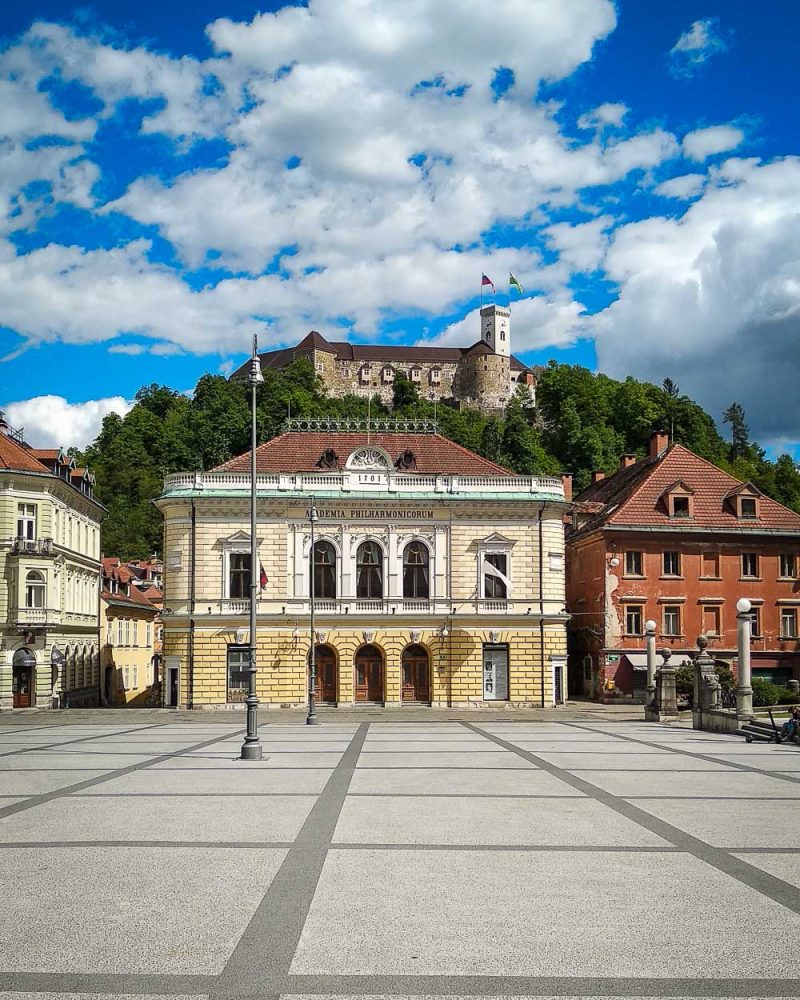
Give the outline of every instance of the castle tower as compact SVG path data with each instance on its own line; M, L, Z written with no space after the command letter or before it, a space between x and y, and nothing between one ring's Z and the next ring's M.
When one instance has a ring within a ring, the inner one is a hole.
M494 353L510 358L510 310L506 307L494 305L486 305L480 310L481 322L481 338L491 349Z

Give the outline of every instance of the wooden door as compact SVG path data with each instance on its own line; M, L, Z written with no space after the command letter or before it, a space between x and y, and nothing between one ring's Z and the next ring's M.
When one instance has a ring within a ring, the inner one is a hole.
M383 702L383 664L380 654L369 652L357 654L355 662L355 702Z
M315 650L316 681L315 690L315 697L318 702L336 703L336 659L331 650L323 647Z
M13 666L12 685L12 689L13 697L12 702L14 708L26 708L31 707L32 689L32 668L27 666Z
M413 702L430 702L430 680L429 661L427 655L404 655L402 662L402 700Z

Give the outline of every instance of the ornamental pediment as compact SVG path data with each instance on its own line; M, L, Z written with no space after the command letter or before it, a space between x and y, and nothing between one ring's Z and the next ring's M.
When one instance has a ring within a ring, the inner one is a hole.
M358 471L371 470L388 471L393 468L393 464L387 452L383 449L376 446L364 446L356 449L349 455L345 465L345 469Z
M480 544L484 547L489 546L507 548L514 547L515 541L510 539L498 532L493 532L481 540Z

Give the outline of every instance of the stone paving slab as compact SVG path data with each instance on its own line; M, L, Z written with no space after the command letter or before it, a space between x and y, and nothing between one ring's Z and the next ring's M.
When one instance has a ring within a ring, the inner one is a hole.
M13 865L0 866L0 895L5 919L0 923L0 981L7 972L182 974L219 974L287 853L282 849L249 850L195 848L189 847L152 849L116 847L112 856L90 848L16 848ZM30 936L20 928L46 927L32 948Z
M0 794L21 794L28 796L43 794L70 785L97 777L107 773L105 770L43 771L23 770L25 771L0 771Z
M687 772L645 771L636 772L614 771L587 771L573 770L572 773L615 795L635 798L641 796L651 797L672 796L691 798L716 798L759 799L773 797L791 799L800 799L800 783L791 783L764 775L737 771L710 772L702 771Z
M234 797L194 796L182 798L178 808L175 801L167 797L139 798L101 798L86 796L56 799L0 819L0 842L33 842L56 843L66 841L195 841L224 843L233 842L284 842L294 839L315 801L313 796L271 797Z
M334 843L461 845L537 845L596 846L667 847L667 842L598 802L585 798L531 799L402 797L377 796L373 797L347 797L334 836Z
M636 805L641 809L671 824L712 845L723 847L777 847L794 848L800 846L797 805L791 802L761 800L756 803L745 800L716 801L707 799L702 801L668 799L660 800L638 799Z
M437 975L693 977L795 978L800 917L693 857L682 854L622 854L507 852L333 850L329 854L290 970L292 974L389 975ZM687 948L687 927L702 928ZM681 885L691 886L691 892L675 891Z
M356 770L350 785L350 793L385 794L454 795L561 795L580 798L583 794L575 790L569 785L544 771L533 768L471 770L402 768L362 768Z
M380 768L400 767L435 768L448 767L456 769L467 768L527 768L535 766L507 751L495 749L491 752L444 751L391 753L383 752L362 752L357 765L358 769L371 767Z
M60 751L41 752L37 751L6 757L0 757L0 771L9 770L74 770L78 769L99 770L111 770L126 767L151 760L154 755L141 753L137 754L122 754L110 752L106 753L101 749L94 753L85 752L74 754L67 754Z
M531 742L516 739L507 741L519 747L542 755L563 753L576 754L628 755L632 753L654 755L666 753L663 748L638 744L633 744L612 740L607 742L589 741L576 741L552 739L548 741L540 740Z
M495 746L484 739L478 737L472 740L468 739L443 741L426 740L417 738L403 741L388 741L380 739L366 739L364 746L364 753L397 753L434 752L455 753L461 751L473 753L496 752Z
M729 771L724 763L704 760L667 752L655 753L638 752L638 748L626 754L583 753L535 751L536 755L560 768L571 771L590 769L610 770L685 771Z
M206 795L242 793L261 794L282 792L316 794L321 792L332 773L332 769L294 769L278 770L261 767L254 769L249 762L236 767L183 770L152 767L115 778L80 793L95 796L117 795L170 794L184 795L193 793Z
M270 751L264 753L264 758L262 762L265 766L296 768L318 768L327 769L333 768L340 762L342 752L329 752L319 751L300 752L294 751L290 752ZM226 767L239 760L238 752L229 751L217 752L215 747L195 753L183 755L180 760L192 763L202 762L203 767L210 761L217 761ZM252 762L246 762L248 767L252 766Z

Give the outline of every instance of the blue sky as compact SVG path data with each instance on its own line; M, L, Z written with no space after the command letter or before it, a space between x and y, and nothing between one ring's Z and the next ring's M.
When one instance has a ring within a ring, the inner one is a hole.
M753 432L774 451L797 451L798 307L800 303L800 170L794 105L800 10L788 0L763 5L747 2L611 0L455 0L445 8L435 0L315 0L307 5L192 2L67 4L44 0L5 8L0 19L0 400L35 443L86 444L106 411L123 410L140 385L158 381L188 391L204 371L227 372L240 362L254 331L264 348L294 342L312 327L339 339L470 344L476 339L480 273L489 273L504 301L510 269L526 288L513 307L512 349L532 364L555 358L659 382L668 375L718 417L731 400L742 401Z

